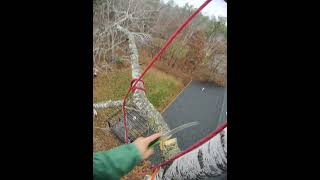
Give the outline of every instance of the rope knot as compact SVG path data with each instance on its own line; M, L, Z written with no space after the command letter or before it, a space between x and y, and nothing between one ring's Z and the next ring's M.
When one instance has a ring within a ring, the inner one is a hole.
M141 87L137 87L138 82L133 88L134 83L139 79L137 78L133 78L130 82L130 88L133 93L134 93L136 89L141 90L145 92L146 92L144 87L143 86ZM144 81L140 79L139 81L141 81L144 85Z

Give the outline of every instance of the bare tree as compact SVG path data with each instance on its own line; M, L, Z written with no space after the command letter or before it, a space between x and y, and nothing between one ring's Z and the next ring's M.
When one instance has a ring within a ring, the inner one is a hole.
M157 11L159 0L98 0L94 2L93 25L93 61L94 67L99 67L103 66L106 67L108 63L116 61L116 51L122 47L126 43L128 39L124 34L119 32L116 27L119 25L133 32L139 32L135 34L138 37L144 36L144 40L148 35L148 31L153 23L154 23L157 16Z

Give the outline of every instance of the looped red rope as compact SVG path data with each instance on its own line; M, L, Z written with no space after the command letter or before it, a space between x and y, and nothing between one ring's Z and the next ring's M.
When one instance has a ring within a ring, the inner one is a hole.
M144 81L140 79L140 80L137 78L133 78L130 82L131 91L134 93L136 89L141 90L145 92L146 92L144 87L141 87L133 86L133 82L134 83L137 81L141 81L144 85Z

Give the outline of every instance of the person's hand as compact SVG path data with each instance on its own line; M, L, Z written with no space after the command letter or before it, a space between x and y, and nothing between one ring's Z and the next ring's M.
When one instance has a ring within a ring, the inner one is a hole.
M136 139L133 143L134 144L135 144L141 155L141 158L144 160L151 156L154 152L153 148L148 148L148 145L154 140L160 137L160 133L155 133L157 134L154 134L148 137L140 137Z

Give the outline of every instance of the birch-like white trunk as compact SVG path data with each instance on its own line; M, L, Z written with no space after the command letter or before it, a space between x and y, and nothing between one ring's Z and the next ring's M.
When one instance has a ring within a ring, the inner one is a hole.
M185 180L202 179L206 177L213 177L218 176L227 172L227 127L222 132L218 134L213 138L199 147L192 151L177 159L170 165L164 168L160 169L154 179L157 180Z

